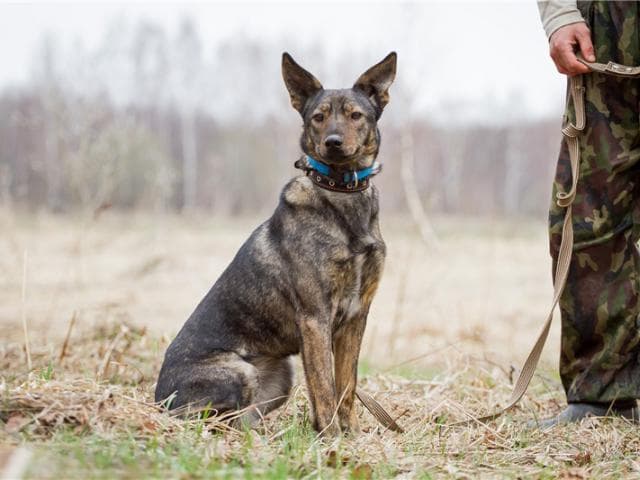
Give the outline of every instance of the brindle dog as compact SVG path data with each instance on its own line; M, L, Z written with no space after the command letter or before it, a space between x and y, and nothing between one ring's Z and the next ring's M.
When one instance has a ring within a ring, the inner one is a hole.
M285 186L274 214L253 232L225 271L197 307L167 350L155 391L156 402L170 399L169 408L208 406L218 412L252 406L242 419L251 423L285 402L292 384L292 368L288 357L301 353L316 430L332 435L341 431L358 431L358 423L354 405L358 358L368 312L383 269L385 247L378 225L378 193L369 178L359 181L356 174L370 173L381 144L377 121L389 99L388 91L396 73L396 55L394 51L358 78L351 89L325 90L316 78L297 64L286 52L282 59L282 72L293 106L303 117L301 145L308 175L294 178Z

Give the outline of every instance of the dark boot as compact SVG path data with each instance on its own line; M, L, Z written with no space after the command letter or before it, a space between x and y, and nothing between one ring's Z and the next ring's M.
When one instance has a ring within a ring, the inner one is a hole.
M611 417L616 416L625 418L637 423L640 418L640 411L635 400L630 401L607 403L570 403L561 413L554 417L540 421L533 421L528 423L528 427L532 428L547 429L557 425L571 423L576 423L587 417Z

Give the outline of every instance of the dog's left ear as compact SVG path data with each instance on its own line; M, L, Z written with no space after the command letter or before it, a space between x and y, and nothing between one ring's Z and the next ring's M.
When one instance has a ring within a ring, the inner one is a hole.
M395 78L396 71L397 57L396 52L390 52L382 61L370 68L357 79L353 88L363 91L372 101L377 108L379 117L389 100L389 95L388 90Z

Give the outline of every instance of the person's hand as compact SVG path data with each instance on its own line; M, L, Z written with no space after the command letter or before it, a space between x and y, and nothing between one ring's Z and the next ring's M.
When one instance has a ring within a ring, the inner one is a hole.
M577 60L575 53L578 47L585 60L591 62L595 61L594 49L592 44L590 31L585 22L581 22L563 26L554 32L551 36L549 41L550 49L550 55L560 73L572 76L589 72L589 68Z

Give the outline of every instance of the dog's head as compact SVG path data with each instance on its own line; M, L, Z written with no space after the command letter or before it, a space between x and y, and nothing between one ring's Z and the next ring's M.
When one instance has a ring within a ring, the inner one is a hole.
M386 58L363 73L350 89L324 89L319 81L310 73L297 64L287 52L282 55L282 70L284 81L289 92L292 105L301 115L304 123L301 144L303 151L312 157L334 166L345 166L375 158L378 152L380 139L377 127L377 121L389 100L388 90L395 77L397 55L393 51Z

